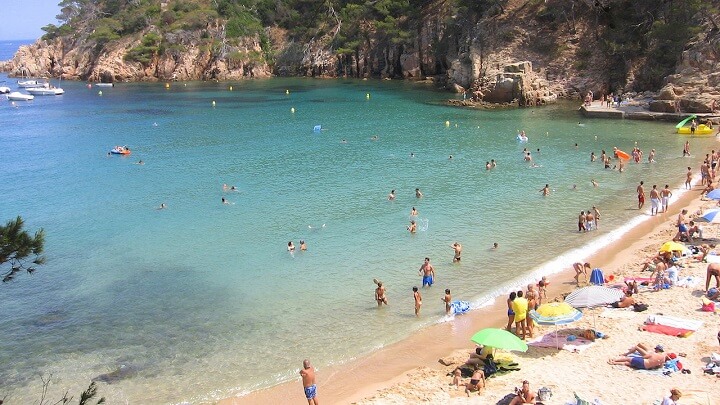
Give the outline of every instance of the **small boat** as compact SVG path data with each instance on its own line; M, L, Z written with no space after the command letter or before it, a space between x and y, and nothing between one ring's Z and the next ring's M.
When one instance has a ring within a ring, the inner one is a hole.
M114 83L95 83L95 86L100 87L114 87Z
M6 96L8 100L15 101L29 101L34 99L33 95L26 94L18 92L12 92L6 95Z
M713 128L709 127L704 124L699 124L696 129L694 133L691 132L691 128L688 126L684 126L678 129L676 133L686 135L711 135L713 132Z
M111 154L124 155L129 155L131 154L131 150L125 146L117 146L110 151Z
M0 86L0 94L6 94L11 92L11 89L8 87L4 86Z
M64 94L64 90L62 88L58 88L51 86L47 85L42 87L27 88L26 91L31 94L38 96L47 96L60 95Z
M47 82L46 81L38 80L26 80L24 81L18 81L17 83L19 87L24 88L28 88L41 87L45 86Z

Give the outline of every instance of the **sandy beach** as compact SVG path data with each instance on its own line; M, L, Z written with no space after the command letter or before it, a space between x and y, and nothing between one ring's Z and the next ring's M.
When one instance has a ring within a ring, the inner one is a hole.
M651 404L669 395L673 387L684 393L680 404L715 404L709 394L720 379L702 372L713 351L718 351L716 313L700 311L707 264L689 258L680 272L681 277L693 277L697 282L689 287L675 287L657 292L642 287L636 299L650 306L644 313L609 308L603 316L603 308L587 310L581 320L560 328L561 338L593 327L607 336L579 352L531 346L526 353L497 351L496 356L518 364L517 369L489 378L485 389L467 396L463 390L450 385L449 373L464 362L476 346L468 340L472 334L486 327L505 327L505 297L496 300L492 305L420 331L407 339L344 364L318 371L318 397L324 404L408 404L421 402L495 404L527 379L533 392L547 386L554 396L545 404L574 403L576 393L580 398L605 404ZM692 215L716 205L700 198L701 186L695 183L692 190L670 205L668 212L651 218L623 236L620 240L588 258L593 267L602 268L606 279L612 274L616 281L629 277L649 277L649 272L641 273L644 261L656 254L660 246L675 235L677 214L686 207ZM663 345L668 353L681 354L681 363L690 373L675 372L670 375L637 371L625 366L607 364L609 359L617 357L641 341L650 346ZM278 403L305 403L299 379L244 396L222 400L219 404ZM648 315L661 314L702 322L702 326L689 337L682 338L639 330ZM551 277L547 301L559 301L576 288L571 269ZM714 243L719 231L716 225L705 224L705 240L694 243ZM555 331L553 327L535 326L535 337Z

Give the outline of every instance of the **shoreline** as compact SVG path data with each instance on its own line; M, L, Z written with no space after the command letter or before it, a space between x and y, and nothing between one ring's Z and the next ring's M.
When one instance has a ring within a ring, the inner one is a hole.
M448 322L438 323L414 332L405 339L339 365L334 365L317 371L318 397L323 403L356 403L408 380L408 376L419 369L437 370L444 368L437 359L450 357L456 351L470 352L474 344L468 339L472 334L485 327L503 327L507 323L505 296L498 296L487 304ZM637 216L639 223L602 247L581 259L591 263L593 268L602 268L606 277L617 272L604 269L620 269L620 262L631 256L635 256L651 236L667 226L682 209L689 205L701 205L697 186L698 178L693 178L693 188L683 193L669 205L668 212L652 217L645 213ZM217 402L223 405L293 402L302 403L305 399L298 379L255 391L242 396L227 398ZM548 302L575 289L574 271L567 265L564 269L549 276ZM540 278L534 272L526 277ZM303 359L298 358L298 366Z

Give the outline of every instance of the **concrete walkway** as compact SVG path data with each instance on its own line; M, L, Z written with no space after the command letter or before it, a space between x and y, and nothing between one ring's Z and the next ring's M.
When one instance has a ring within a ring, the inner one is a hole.
M651 120L668 121L678 123L693 113L670 113L652 112L632 101L629 103L624 102L618 107L609 107L599 101L593 101L590 106L582 105L579 109L580 113L585 117L590 118L606 118L646 120ZM716 122L720 117L717 113L695 113L700 121L709 118Z

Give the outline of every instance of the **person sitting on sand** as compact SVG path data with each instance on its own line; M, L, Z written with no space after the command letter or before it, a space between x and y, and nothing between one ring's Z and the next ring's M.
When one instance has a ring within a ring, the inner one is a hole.
M612 306L614 308L626 308L631 306L635 304L635 299L632 297L633 293L632 291L628 289L625 294L625 297L624 297L619 301L613 303Z
M451 384L449 385L453 386L453 384L456 388L460 388L459 387L462 382L462 373L460 368L458 366L453 372L453 379Z
M670 392L672 394L668 397L665 397L660 405L676 405L678 400L682 397L682 395L681 391L676 388L672 388Z
M662 367L666 361L670 359L668 355L662 352L655 352L651 353L647 352L644 353L640 352L640 356L628 356L626 355L615 359L611 359L607 362L612 365L624 365L636 369L656 369Z
M513 399L509 404L510 405L535 404L535 394L530 390L529 383L526 379L522 383L522 388L516 388L515 391L516 396Z
M465 363L467 365L475 367L475 366L479 366L483 365L485 360L490 353L491 349L484 346L480 346L475 349L475 352L470 353L470 357L468 359Z
M626 287L626 291L629 291L633 293L633 294L637 294L638 292L638 286L637 281L633 279L634 280L629 281L625 281Z
M481 366L475 364L475 369L470 381L466 384L465 392L469 397L471 392L480 391L480 389L485 387L485 376Z

